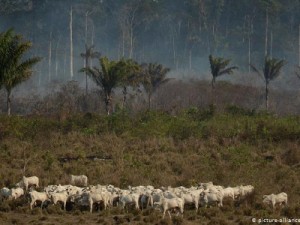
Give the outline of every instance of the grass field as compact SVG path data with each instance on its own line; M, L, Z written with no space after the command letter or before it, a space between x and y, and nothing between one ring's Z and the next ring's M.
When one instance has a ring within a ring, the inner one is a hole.
M125 189L129 185L178 186L182 185L187 187L202 182L212 181L216 184L227 186L245 185L250 184L255 187L255 194L249 203L236 204L229 201L221 208L201 209L196 213L194 209L186 209L183 218L174 216L172 220L168 218L162 219L160 213L151 209L142 211L131 210L127 213L115 208L90 214L87 210L62 211L59 206L50 206L43 210L36 208L31 212L25 198L12 202L8 201L0 203L0 224L199 224L253 224L250 218L295 218L300 216L300 117L294 116L279 117L265 113L258 113L231 106L224 113L216 113L213 108L202 110L191 108L175 116L160 112L146 112L133 115L121 111L109 117L90 114L71 116L62 121L44 117L8 117L4 116L0 117L0 187L11 187L21 179L24 169L26 176L36 175L40 178L41 186L52 184L67 184L69 174L87 174L90 184L111 184ZM281 210L273 211L262 204L262 195L281 192L286 192L289 197L289 205Z

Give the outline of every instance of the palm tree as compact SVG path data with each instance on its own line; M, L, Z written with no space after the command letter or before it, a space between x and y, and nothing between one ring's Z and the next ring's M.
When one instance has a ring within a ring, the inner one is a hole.
M32 43L27 41L23 41L21 35L15 35L12 29L0 34L0 88L3 87L6 89L7 95L7 114L10 115L11 113L11 98L10 98L12 90L15 87L19 84L28 79L32 76L33 72L32 67L42 59L38 57L29 58L23 61L23 55L32 47Z
M90 68L90 59L99 58L101 57L101 53L97 52L97 51L95 52L93 51L94 47L94 45L90 46L85 45L85 53L81 53L80 56L85 59L85 66L89 68ZM87 76L88 78L87 72L86 75L86 96L88 92L88 80Z
M140 81L140 77L139 76L141 69L140 65L138 63L131 59L126 60L122 59L120 62L122 65L123 69L121 81L121 85L123 88L123 92L122 90L123 95L123 99L122 106L124 109L127 99L127 89L129 86L135 88L139 85Z
M238 69L239 68L235 66L229 67L227 67L229 64L231 60L229 59L225 59L221 57L214 57L211 55L209 55L209 59L211 71L212 77L213 75L212 82L212 87L214 90L215 86L216 78L223 75L228 74L233 74L234 69Z
M130 72L131 71L126 60L114 61L110 61L107 57L103 57L99 59L100 67L100 69L96 67L91 68L87 67L80 70L82 72L86 72L94 81L97 85L101 87L101 88L104 93L104 100L106 107L106 111L108 115L110 115L112 110L112 94L113 90L123 84L124 78L124 74L126 74Z
M269 82L277 78L280 74L280 72L283 67L286 63L284 60L277 59L273 58L269 58L268 55L265 59L263 70L263 75L255 66L251 65L252 69L260 76L264 79L265 85L265 96L266 106L266 110L268 110L269 106Z
M142 80L141 78L141 83L146 92L148 96L148 107L149 111L151 107L151 99L156 90L162 85L170 81L173 78L167 78L166 76L170 69L168 68L163 67L163 65L155 63L150 63L148 64L142 64L141 66L142 70L141 74Z

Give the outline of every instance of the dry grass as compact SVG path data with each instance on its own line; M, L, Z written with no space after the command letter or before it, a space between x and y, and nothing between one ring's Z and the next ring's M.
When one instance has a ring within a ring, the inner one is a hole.
M26 166L26 175L40 176L41 186L52 184L68 184L69 174L88 174L90 184L111 184L124 188L130 185L179 186L188 186L207 181L226 186L233 186L243 184L251 184L257 189L251 201L236 204L226 201L223 208L201 209L197 212L192 209L187 209L183 218L162 219L159 212L151 210L141 212L131 211L127 214L117 208L91 214L85 210L62 211L60 206L51 206L42 210L38 208L29 210L26 198L13 202L7 201L0 203L0 224L157 224L250 224L252 217L260 218L299 217L300 188L300 164L299 118L278 118L267 115L242 116L234 114L210 115L209 111L199 112L193 110L177 117L161 114L148 114L132 119L125 117L125 125L119 117L114 117L113 128L108 128L106 118L98 117L75 116L63 122L44 118L1 118L0 129L0 186L12 186L21 179L24 161L28 162ZM262 205L262 195L285 191L289 197L289 206L281 211L273 211ZM182 124L192 131L186 136L185 130L173 131L174 127L180 128Z

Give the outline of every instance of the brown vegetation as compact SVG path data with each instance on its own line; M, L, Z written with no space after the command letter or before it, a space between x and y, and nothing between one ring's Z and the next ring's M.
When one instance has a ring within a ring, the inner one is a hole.
M65 224L82 221L88 224L110 224L121 223L140 224L251 224L251 217L263 217L278 218L284 216L298 217L300 213L298 204L299 198L299 150L300 122L299 117L279 117L231 106L223 113L216 113L213 108L201 110L195 107L173 116L165 112L146 112L135 114L134 118L122 111L108 117L91 114L67 116L64 120L34 116L28 117L0 117L0 160L0 186L11 186L20 180L25 162L27 163L25 176L34 175L40 177L41 186L52 184L67 184L69 174L88 174L90 184L112 184L123 188L131 185L178 186L182 185L187 186L194 185L201 181L212 181L217 184L228 186L247 184L254 185L256 192L252 199L241 204L225 203L224 208L200 209L198 213L187 209L183 219L177 218L161 220L161 214L150 210L139 212L131 211L127 214L117 209L113 209L90 214L84 210L65 212L57 211L51 206L43 210L37 208L30 213L26 198L19 202L3 202L0 206L2 224L21 223L53 224L62 223L62 217ZM274 212L262 204L262 195L281 192L289 193L289 207Z

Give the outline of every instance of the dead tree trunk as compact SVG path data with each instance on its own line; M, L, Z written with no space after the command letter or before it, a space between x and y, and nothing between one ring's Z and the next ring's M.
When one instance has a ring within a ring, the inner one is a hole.
M268 86L269 82L267 81L266 80L265 87L265 98L266 110L270 109L269 108L269 90Z
M272 60L273 48L273 33L271 29L270 38L270 57Z
M11 114L11 90L8 89L7 92L7 115L10 116Z
M298 36L299 34L298 39L298 43L299 41L298 46L299 44L298 48L299 46L298 53L299 55L298 58L299 56L298 61L298 66L300 66L300 24L299 27L299 32Z
M189 70L192 70L192 51L190 48L189 53Z
M249 33L248 35L248 71L250 74L251 70L251 37Z
M71 5L70 14L70 21L69 25L70 31L70 75L72 80L74 75L73 70L73 27L72 29L73 25L72 26L73 22L73 10Z
M91 22L92 26L92 30L91 39L91 44L93 47L94 43L94 34L95 36L94 31L95 33L94 28L94 23L92 19L92 24ZM93 59L91 59L90 64L91 69L93 66Z
M64 59L63 72L63 76L65 77L66 76L66 72L67 60L67 49L65 49L64 54Z
M268 9L266 9L266 21L265 36L265 58L268 54Z
M85 43L87 46L87 39L88 33L87 35L88 31L88 21L89 11L86 11L85 16Z
M60 35L59 37L56 45L55 56L55 75L57 78L58 74L58 52L60 40Z
M51 79L51 73L52 57L52 32L50 32L50 39L49 43L48 58L48 80L50 83Z

